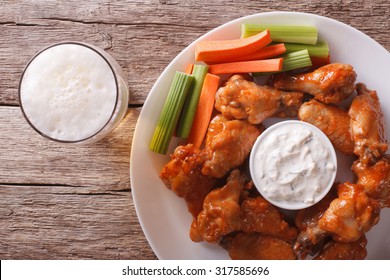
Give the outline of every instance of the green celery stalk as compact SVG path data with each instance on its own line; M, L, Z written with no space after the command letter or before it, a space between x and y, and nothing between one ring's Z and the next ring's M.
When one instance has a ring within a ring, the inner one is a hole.
M318 35L318 31L317 27L313 26L300 26L286 25L282 25L250 24L242 24L241 29L241 37L244 38L252 36L261 32L267 29L269 29L271 37L273 42L293 43L297 43L314 45L317 43Z
M177 136L184 138L187 138L190 132L195 114L203 84L206 75L208 71L208 66L196 64L194 66L192 74L194 78L192 90L189 93L186 99L184 106L182 115L179 124L177 132Z
M176 72L173 79L158 122L151 140L149 147L150 150L162 154L166 154L173 134L175 128L178 122L186 97L191 86L193 80L193 76L180 72Z
M306 49L298 51L289 53L288 53L282 56L283 57L282 68L282 72L287 71L313 66L310 58L309 51Z
M310 56L319 57L328 57L329 53L329 47L326 41L320 40L314 45L305 44L289 43L285 43L286 51L287 53L294 52L306 49L308 50Z
M253 73L253 76L258 76L267 75L288 71L303 68L312 66L312 64L309 53L307 49L302 50L294 52L285 54L286 55L281 56L283 59L282 66L282 70L277 72L255 73Z

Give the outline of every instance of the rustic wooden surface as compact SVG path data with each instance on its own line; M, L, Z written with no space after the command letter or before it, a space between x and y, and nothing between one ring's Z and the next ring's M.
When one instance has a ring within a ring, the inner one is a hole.
M390 4L389 0L367 1L241 1L193 0L177 1L71 0L63 1L57 0L47 1L9 0L0 2L0 229L0 259L156 259L145 238L136 216L132 199L129 172L129 160L133 131L143 103L153 84L167 64L186 46L199 36L223 23L248 14L278 10L307 12L326 16L346 23L362 31L390 50ZM129 108L125 119L117 129L105 139L92 145L72 147L50 142L37 135L25 122L19 108L17 88L21 72L30 57L43 47L63 40L73 40L89 42L105 49L115 57L126 73L130 90Z

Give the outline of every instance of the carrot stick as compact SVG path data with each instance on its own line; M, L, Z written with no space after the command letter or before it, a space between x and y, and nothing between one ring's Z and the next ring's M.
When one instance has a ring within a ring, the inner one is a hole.
M209 66L209 73L214 74L230 74L241 73L264 72L274 72L282 70L282 64L283 58L274 58L276 59L258 60L250 61L234 62L218 64L214 64Z
M219 83L220 81L220 77L209 73L207 73L205 78L200 97L189 136L187 139L188 143L192 143L196 147L200 148L206 133L211 117L213 110L216 91L218 90Z
M206 61L206 64L213 64L222 63L233 62L244 61L259 60L271 58L285 53L286 52L286 48L284 44L285 43L279 43L281 44L269 45L264 47L260 49L259 50L244 56L240 56L222 61Z
M247 38L243 38L232 40L210 41L201 41L196 45L195 58L196 61L224 61L235 57L247 55L256 51L267 45L271 42L271 37L269 32L270 31L266 30L253 36Z
M188 64L184 72L185 73L191 75L193 70L194 64L190 63L191 64Z

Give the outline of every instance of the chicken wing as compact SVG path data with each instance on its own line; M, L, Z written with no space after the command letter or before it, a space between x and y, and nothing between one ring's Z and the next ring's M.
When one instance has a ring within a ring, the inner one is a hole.
M305 92L314 96L314 98L324 103L339 103L353 94L355 87L356 74L352 66L346 64L332 63L319 68L314 71L309 73L293 75L284 73L275 75L270 82L271 85L281 90L294 91L300 91Z
M316 253L321 247L323 241L328 234L325 230L320 229L318 226L318 222L324 213L328 208L330 204L337 196L337 194L334 186L331 191L318 203L310 207L303 209L299 210L295 218L295 223L299 230L299 234L295 243L294 248L294 252L304 260L308 254L312 255Z
M191 144L184 146L178 146L173 153L169 162L161 169L160 177L168 188L172 189L178 196L183 198L187 204L188 210L195 218L202 209L204 199L209 192L214 188L217 181L215 178L202 174L201 170L204 162L204 158L201 154L200 150L195 147Z
M231 170L241 165L248 156L255 141L262 131L262 130L251 124L246 121L236 120L229 120L221 115L217 115L210 123L206 138L204 153L206 158L202 170L203 174L218 178L222 178Z
M299 255L305 257L307 253L314 253L313 248L319 245L328 236L332 237L335 242L355 242L373 227L379 220L380 207L378 202L366 194L362 185L347 183L337 185L337 198L332 200L332 196L329 196L319 204L311 207L306 210L301 210L298 214L296 220L296 224L301 231L294 246L294 251Z
M371 198L366 194L362 185L347 183L339 184L337 189L338 197L332 201L330 205L318 222L319 228L329 233L335 241L344 242L352 242L357 240L372 228L379 220L380 209L379 204L375 199Z
M275 237L264 235L257 233L246 233L240 232L233 237L228 241L227 248L230 257L234 260L292 260L297 259L292 249L291 244Z
M241 205L241 229L243 232L250 233L256 232L276 237L289 242L293 241L297 236L297 230L295 227L291 227L285 220L281 212L274 206L262 197L260 196L255 198L249 198L244 200Z
M246 177L241 175L239 170L233 170L229 176L225 186L214 190L209 193L204 200L203 209L199 214L197 218L197 229L203 239L209 242L218 242L223 236L240 228L240 206L239 201L241 193L245 186Z
M246 119L253 124L259 124L269 117L276 115L282 117L296 117L298 109L302 103L303 95L302 93L296 92L286 93L268 86L261 86L245 79L240 75L234 75L226 82L225 86L220 88L216 93L215 108L223 114L227 118L242 119Z
M384 120L379 101L376 91L369 90L364 84L360 83L357 86L357 97L354 98L349 110L351 133L354 143L355 143L354 152L359 157L363 164L372 164L383 155L387 151L388 147L387 141L384 129Z
M353 155L354 143L351 136L350 129L350 118L347 112L333 105L327 105L317 101L313 99L314 100L305 103L300 107L298 115L300 120L310 123L322 130L327 136L335 147L340 151L348 155Z
M379 202L381 208L390 207L390 155L385 155L372 166L368 166L364 165L361 161L355 161L352 167L353 172L358 176L357 184L360 184L364 186L364 191L371 197L375 199Z
M352 242L340 242L330 241L321 251L318 256L315 257L315 260L364 260L367 255L366 244L367 246L367 240L364 234L361 238L356 241Z
M194 242L200 242L204 241L204 240L200 233L198 229L197 219L198 218L194 217L190 227L190 231L189 233L190 239Z

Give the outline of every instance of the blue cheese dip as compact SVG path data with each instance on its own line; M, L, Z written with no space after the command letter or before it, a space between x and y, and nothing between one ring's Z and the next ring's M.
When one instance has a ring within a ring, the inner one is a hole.
M292 120L280 122L270 127L260 135L252 149L250 157L250 170L252 179L256 187L264 198L276 206L286 209L302 209L310 206L321 200L331 188L335 179L337 168L337 159L333 146L330 141L322 131L310 124L304 122Z

